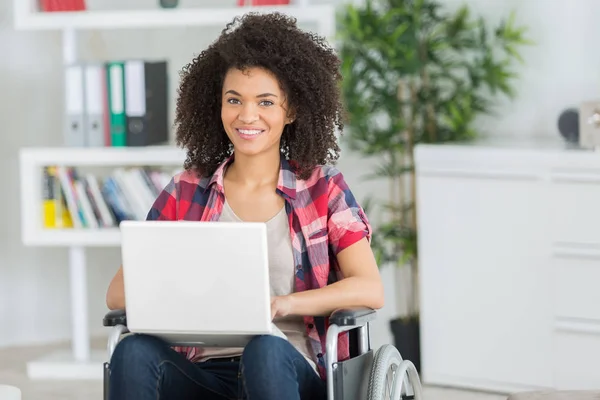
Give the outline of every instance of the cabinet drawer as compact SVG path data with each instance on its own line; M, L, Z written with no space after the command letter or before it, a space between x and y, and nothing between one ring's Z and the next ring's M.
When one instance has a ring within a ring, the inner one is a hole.
M555 388L562 390L598 390L600 379L600 368L598 368L598 360L600 356L600 325L598 325L598 333L556 332L554 339L554 380Z
M600 242L600 169L596 170L563 170L551 172L551 182L548 197L550 225L552 228L550 233L554 242L568 242L581 243Z
M554 311L555 318L596 321L600 324L600 291L597 286L600 281L600 244L598 247L592 246L575 246L555 247L552 261L553 275L553 290L555 294Z

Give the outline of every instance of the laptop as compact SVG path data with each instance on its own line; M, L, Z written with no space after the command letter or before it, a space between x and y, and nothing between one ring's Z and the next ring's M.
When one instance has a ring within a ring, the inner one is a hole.
M129 332L150 334L179 345L221 347L244 347L254 336L272 333L266 225L262 223L235 222L145 221L123 221L120 225L125 297Z

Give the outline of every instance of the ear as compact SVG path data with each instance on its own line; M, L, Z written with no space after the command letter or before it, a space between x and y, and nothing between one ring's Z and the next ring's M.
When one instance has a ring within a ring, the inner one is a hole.
M288 115L286 119L286 124L290 124L294 122L296 118L295 112L294 111L290 111L290 113L288 113Z

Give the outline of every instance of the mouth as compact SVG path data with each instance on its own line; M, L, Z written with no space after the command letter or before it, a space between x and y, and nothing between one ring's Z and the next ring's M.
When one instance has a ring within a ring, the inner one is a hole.
M245 139L249 140L254 139L258 137L263 133L265 132L265 130L257 129L239 129L237 128L235 129L239 136Z

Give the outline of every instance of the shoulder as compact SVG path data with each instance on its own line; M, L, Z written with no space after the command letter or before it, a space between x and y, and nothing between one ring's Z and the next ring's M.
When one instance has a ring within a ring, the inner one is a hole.
M180 197L182 194L195 192L197 188L206 189L210 181L211 177L202 176L197 170L189 169L191 170L184 170L174 175L169 184L171 186L170 190L175 197Z
M337 167L330 165L320 165L314 168L309 178L297 181L297 192L301 194L299 197L311 203L319 208L324 207L331 213L332 209L341 209L358 207L358 203L348 185L342 173Z
M326 220L329 242L334 250L334 254L338 254L342 250L359 240L365 237L370 241L371 235L371 227L367 217L351 190L342 173L336 166L324 165L315 168L307 180L301 181L309 195L302 198L309 198L312 205L316 207L319 218Z
M203 196L209 192L202 189L198 191L198 187L206 188L210 179L202 176L193 170L184 170L172 176L170 180L156 198L147 217L148 220L177 220L181 215L186 215L189 208L193 202L201 204L206 203L206 198L198 198L197 193Z
M330 165L318 165L313 170L310 176L305 180L298 180L298 185L300 190L304 189L313 190L327 190L327 192L342 190L349 190L348 185L341 171L337 167Z
M317 165L312 171L310 176L306 179L302 180L298 179L298 183L303 187L311 187L317 185L329 184L331 180L343 179L342 173L335 166L331 165Z
M195 169L190 169L188 170L184 170L174 175L173 178L174 183L180 185L199 185L206 188L212 176L204 176Z

